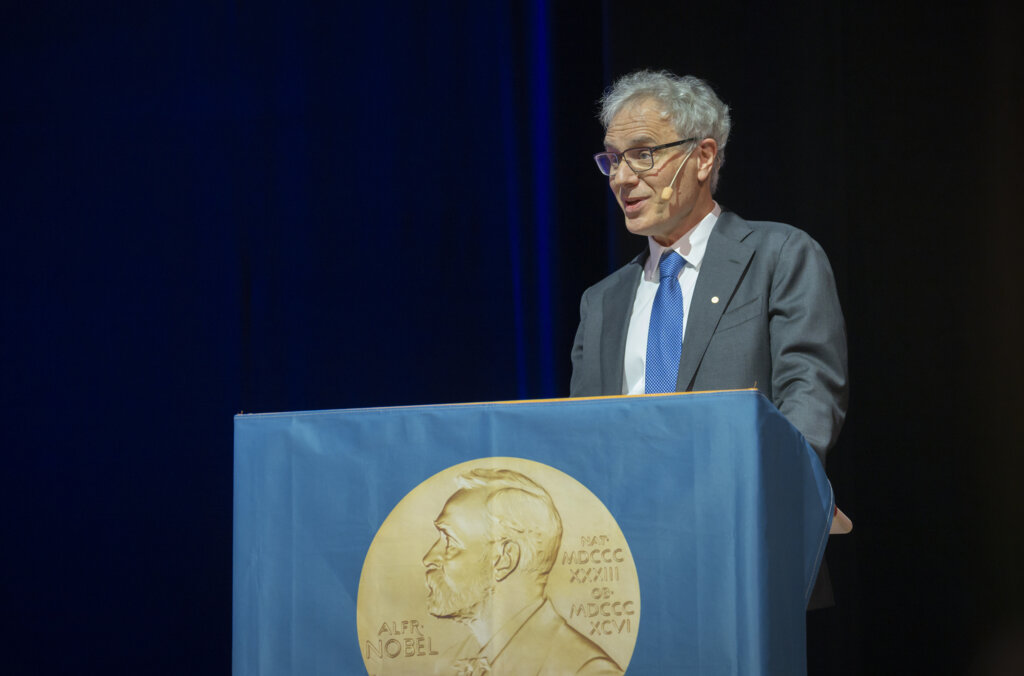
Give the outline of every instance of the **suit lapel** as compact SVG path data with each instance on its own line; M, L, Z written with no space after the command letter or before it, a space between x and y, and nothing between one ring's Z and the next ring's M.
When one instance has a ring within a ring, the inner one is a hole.
M677 391L685 391L691 388L697 370L720 320L745 272L755 249L740 241L752 231L745 221L734 214L726 212L721 215L711 233L688 313L686 334L683 341L682 354L677 384Z
M626 338L633 303L648 252L640 254L625 268L616 281L603 295L602 308L603 314L601 352L601 393L617 395L623 392L623 368Z

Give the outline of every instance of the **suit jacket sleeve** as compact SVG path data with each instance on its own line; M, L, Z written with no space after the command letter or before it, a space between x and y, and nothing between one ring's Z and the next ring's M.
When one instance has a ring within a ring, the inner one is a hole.
M587 321L589 289L583 293L580 304L580 320L575 337L571 354L572 372L570 386L570 396L584 396L591 393L586 391L584 380L585 374L582 366L584 350L584 327Z
M772 400L778 408L803 435L823 460L828 449L835 443L845 417L848 394L845 328L831 268L824 252L814 240L800 230L792 230L780 248L769 295L769 330L772 359Z

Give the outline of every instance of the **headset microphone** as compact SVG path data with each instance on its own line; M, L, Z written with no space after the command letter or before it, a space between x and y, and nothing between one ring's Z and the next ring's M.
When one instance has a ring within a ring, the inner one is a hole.
M660 196L663 202L667 202L671 197L674 191L673 187L678 175L685 165L692 153L693 149L691 148L682 162L681 162L668 186L663 189Z

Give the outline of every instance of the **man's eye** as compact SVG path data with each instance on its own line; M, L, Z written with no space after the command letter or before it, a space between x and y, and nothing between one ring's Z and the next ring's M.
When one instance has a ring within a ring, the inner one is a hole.
M637 153L637 159L644 161L649 161L652 157L652 152L649 150L642 150Z

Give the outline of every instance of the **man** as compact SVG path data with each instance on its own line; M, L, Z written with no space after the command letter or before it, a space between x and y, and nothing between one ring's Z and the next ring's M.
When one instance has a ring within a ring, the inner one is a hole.
M628 231L648 237L646 250L619 270L585 291L581 303L581 318L572 352L571 396L589 396L756 387L767 396L804 436L823 460L838 436L848 406L845 330L831 269L822 248L802 231L780 223L750 222L724 210L713 200L730 128L728 109L703 80L660 72L641 71L619 79L602 97L601 119L605 129L605 151L594 156L623 212Z
M471 676L478 674L528 676L582 675L593 676L617 676L624 673L602 649L568 624L555 610L545 592L548 575L556 560L562 533L561 519L548 493L529 478L515 471L478 469L459 478L460 489L450 497L435 522L439 537L424 557L428 595L428 611L436 617L454 620L468 625L472 635L442 656L434 673Z

